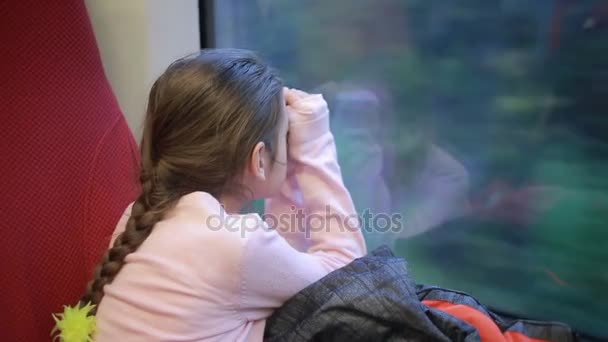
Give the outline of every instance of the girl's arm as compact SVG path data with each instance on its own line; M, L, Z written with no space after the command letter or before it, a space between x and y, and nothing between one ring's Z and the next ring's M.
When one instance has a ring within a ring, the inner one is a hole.
M268 223L274 228L295 248L305 252L310 246L311 240L307 238L310 228L305 218L315 218L319 215L326 216L327 210L343 219L350 217L354 220L357 214L349 192L344 186L340 169L337 160L334 138L329 129L329 110L322 94L312 95L296 90L286 90L285 95L289 120L288 167L286 181L276 196L266 201L265 212ZM312 224L315 228L318 224L313 220Z
M278 197L267 202L267 215L275 215L270 221L277 219L281 235L271 229L258 229L247 235L242 260L242 282L240 306L246 320L256 320L268 317L274 308L281 306L284 302L299 291L332 271L345 265L366 253L365 242L360 231L355 209L348 191L343 184L335 150L334 140L329 128L327 104L321 95L303 95L298 99L291 98L287 96L290 123L289 132L289 178ZM298 251L281 236L295 228L300 229L304 226L308 229L299 233L305 252ZM296 217L297 213L290 209L292 205L305 210L303 220Z

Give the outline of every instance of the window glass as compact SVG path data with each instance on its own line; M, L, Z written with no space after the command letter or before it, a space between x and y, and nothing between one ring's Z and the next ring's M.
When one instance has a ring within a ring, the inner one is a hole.
M280 71L287 84L324 94L332 109L331 120L345 182L361 214L367 209L376 218L363 223L369 249L386 243L407 260L418 282L465 290L493 308L525 317L564 321L588 333L608 335L608 118L608 1L525 0L336 0L330 1L224 0L215 2L215 42L218 47L238 47L256 50ZM400 225L388 227L381 215L401 215Z

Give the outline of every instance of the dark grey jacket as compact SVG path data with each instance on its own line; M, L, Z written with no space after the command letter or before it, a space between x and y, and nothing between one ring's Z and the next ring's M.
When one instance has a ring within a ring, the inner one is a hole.
M500 333L515 332L544 341L575 341L571 329L564 324L518 320L507 320L489 311L473 298L465 294L435 287L416 286L408 272L405 261L394 256L388 248L382 247L367 256L356 260L313 284L294 296L266 322L265 341L349 341L482 341L476 327L441 310L425 305L422 301L438 301L468 306L489 318L485 324L495 325L499 330L491 328Z

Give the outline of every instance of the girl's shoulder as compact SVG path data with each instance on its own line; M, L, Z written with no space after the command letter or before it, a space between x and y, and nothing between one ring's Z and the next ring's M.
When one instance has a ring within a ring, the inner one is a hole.
M209 194L202 192L196 192L183 197L178 203L154 229L153 235L157 235L157 239L168 241L177 240L184 248L189 245L199 246L204 245L208 252L220 257L229 251L231 255L236 256L242 255L242 251L250 239L257 239L272 231L261 217L257 213L245 214L229 214L215 198Z

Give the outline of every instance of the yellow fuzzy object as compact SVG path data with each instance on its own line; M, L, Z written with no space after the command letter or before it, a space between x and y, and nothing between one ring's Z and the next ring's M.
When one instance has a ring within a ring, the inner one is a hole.
M55 335L53 341L59 340L61 342L92 342L94 333L96 329L95 315L90 315L90 311L96 306L88 303L84 307L79 304L73 307L68 306L64 306L64 312L56 315L52 315L56 323L51 335Z

